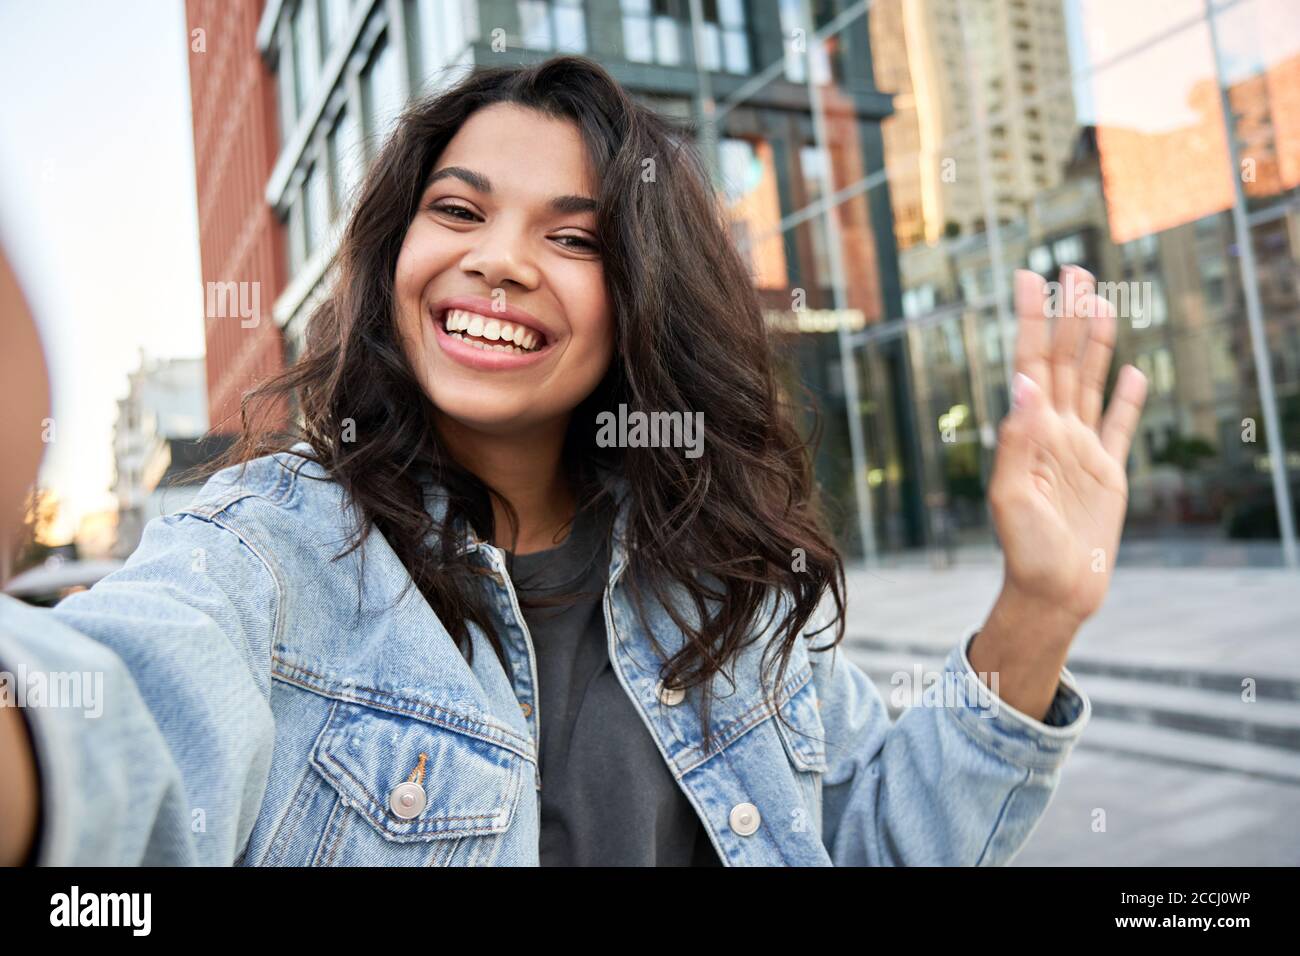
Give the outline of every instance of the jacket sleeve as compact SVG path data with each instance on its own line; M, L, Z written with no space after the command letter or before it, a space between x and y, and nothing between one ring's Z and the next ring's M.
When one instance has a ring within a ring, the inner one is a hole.
M240 536L215 518L182 513L150 520L139 546L122 568L50 609L33 608L7 598L0 605L0 667L27 696L23 707L40 777L40 829L34 861L37 865L231 865L247 844L266 786L275 738L270 703L270 656L280 612L279 589L271 569Z
M1068 670L1063 667L1055 698L1044 722L1036 720L1003 702L975 673L966 652L979 629L970 632L947 656L941 672L923 676L921 688L892 684L910 706L894 722L874 681L840 649L810 653L827 742L828 769L823 778L823 840L835 865L916 865L993 866L1007 864L1030 837L1058 784L1060 768L1090 717L1090 702Z

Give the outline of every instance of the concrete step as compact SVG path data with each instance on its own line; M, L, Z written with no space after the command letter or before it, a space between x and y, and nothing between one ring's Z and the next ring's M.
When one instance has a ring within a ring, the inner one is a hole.
M1300 784L1300 753L1290 750L1157 726L1139 725L1126 721L1094 716L1080 738L1078 748L1150 758L1168 763L1230 772L1289 784Z
M1095 717L1164 727L1227 739L1259 744L1300 753L1300 703L1262 699L1246 702L1237 694L1163 684L1156 684L1092 675L1078 675L1092 702Z

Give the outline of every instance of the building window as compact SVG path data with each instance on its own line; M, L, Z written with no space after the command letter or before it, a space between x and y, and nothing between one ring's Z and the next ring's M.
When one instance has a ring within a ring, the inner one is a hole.
M926 315L934 311L936 303L934 284L927 283L916 288L905 290L902 295L902 305L904 317L914 318Z
M302 0L294 12L292 24L294 55L296 102L297 111L301 112L315 88L321 72L320 43L316 3L312 0Z
M518 7L524 46L533 49L581 53L586 52L587 41L585 23L581 0L519 0Z
M345 108L339 115L329 136L329 160L332 171L331 181L333 186L333 210L336 217L346 212L353 192L362 177L365 167L365 158L359 125L352 110Z
M807 81L806 57L809 43L802 17L802 8L800 0L780 0L779 12L784 48L784 73L787 80L794 83L802 83ZM793 39L797 36L802 37L802 45L796 44Z
M1151 322L1153 326L1158 326L1166 323L1168 316L1168 307L1162 284L1158 281L1151 281L1149 285L1151 297L1150 305L1151 309Z
M468 44L479 37L478 19L479 5L478 0L418 0L416 11L418 42L410 45L411 55L416 58L416 68L426 88L439 90L449 83L447 67L457 63L465 54Z
M1029 254L1028 263L1031 270L1042 275L1048 275L1051 271L1053 266L1052 253L1046 245L1040 245L1033 248Z
M725 71L735 73L749 73L750 65L743 6L740 0L705 0L702 4L703 18L700 68L712 71Z
M1085 259L1084 243L1079 235L1071 235L1055 241L1053 245L1053 252L1057 263L1061 265L1080 263Z
M1169 395L1175 388L1175 374L1171 354L1167 348L1161 347L1151 352L1138 355L1135 364L1150 380L1152 393L1159 395Z
M742 0L718 0L719 20L722 32L725 69L729 72L738 73L749 73L751 69L748 38Z
M673 66L682 64L681 48L681 23L673 14L668 0L622 0L625 54L629 60L639 62L651 62Z
M349 0L321 0L323 7L323 25L324 49L327 55L333 51L343 38L349 16Z
M289 207L287 224L289 235L290 272L296 274L306 262L307 254L305 218L303 212L303 198L300 194L294 198Z
M385 35L378 42L374 53L362 76L362 91L366 128L378 148L383 144L405 105L400 75L400 65L395 51Z
M330 219L328 188L325 168L319 163L314 163L308 171L304 183L304 188L307 249L307 256L314 254L324 243Z
M277 75L282 141L287 142L291 137L298 115L296 87L293 68L292 35L289 30L281 29L278 40L278 64Z

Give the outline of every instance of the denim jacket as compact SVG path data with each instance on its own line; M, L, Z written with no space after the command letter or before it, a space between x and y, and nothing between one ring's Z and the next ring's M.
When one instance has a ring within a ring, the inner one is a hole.
M476 628L471 665L423 598L379 531L356 552L332 562L352 528L340 487L314 462L284 452L215 474L185 510L152 520L125 566L50 610L0 600L0 671L8 671L10 686L102 685L93 708L35 694L24 708L42 780L38 865L538 865L539 859L538 701L535 660L502 550L466 534L464 546L488 571L509 672ZM662 691L651 633L668 655L683 639L664 607L649 606L642 622L626 593L625 509L620 507L604 605L609 655L619 678L725 865L1001 865L1010 860L1030 835L1057 786L1060 768L1089 718L1091 704L1065 668L1046 723L1022 714L987 690L971 668L965 649L978 630L966 634L947 656L942 676L952 688L976 691L910 707L894 722L872 680L840 651L809 650L826 642L821 612L797 643L778 693L763 695L759 683L762 639L743 650L728 676L715 677L711 748L703 748L697 691Z

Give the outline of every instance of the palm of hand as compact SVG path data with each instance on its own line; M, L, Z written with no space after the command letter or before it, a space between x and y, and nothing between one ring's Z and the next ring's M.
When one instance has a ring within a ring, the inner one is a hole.
M1130 364L1122 368L1104 419L1100 416L1104 386L1114 348L1115 322L1108 303L1094 294L1091 275L1074 267L1070 276L1063 272L1064 295L1046 301L1044 280L1030 271L1016 273L1016 308L1020 323L1016 355L1018 405L1002 423L989 496L996 528L1004 552L1008 583L1026 595L1062 609L1081 620L1099 609L1109 584L1128 502L1125 463L1146 394L1146 378ZM1059 298L1062 304L1049 340L1048 305ZM1081 358L1078 345L1086 339Z

